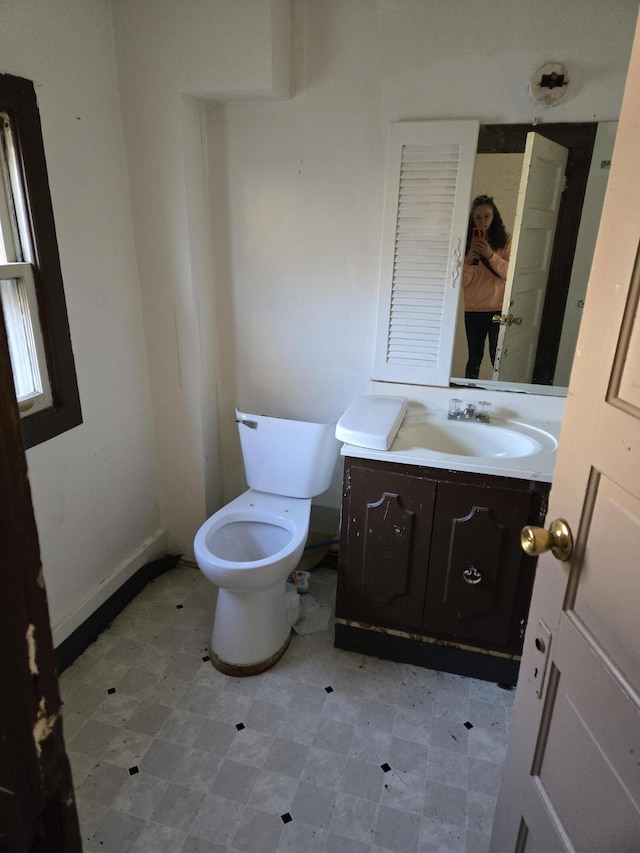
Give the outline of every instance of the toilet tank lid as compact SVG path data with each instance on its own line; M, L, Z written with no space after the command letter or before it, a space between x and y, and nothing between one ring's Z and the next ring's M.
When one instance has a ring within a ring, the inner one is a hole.
M358 446L381 450L389 450L404 416L408 402L407 397L386 395L364 395L356 398L340 418L336 426L335 436L341 441Z

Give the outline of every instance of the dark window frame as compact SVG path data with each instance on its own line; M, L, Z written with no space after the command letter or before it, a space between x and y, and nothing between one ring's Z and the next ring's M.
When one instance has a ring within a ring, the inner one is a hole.
M41 126L34 84L29 80L7 74L0 74L0 108L10 116L15 134L17 153L26 195L34 254L33 263L39 312L53 397L52 405L44 410L21 418L22 435L25 447L29 448L48 440L82 423L82 415L68 320Z

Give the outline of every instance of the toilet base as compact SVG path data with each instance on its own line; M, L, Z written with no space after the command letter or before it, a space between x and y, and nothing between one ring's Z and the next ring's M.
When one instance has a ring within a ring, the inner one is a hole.
M277 663L284 654L290 644L292 633L290 632L282 646L272 655L265 660L250 664L236 664L225 662L215 654L211 648L209 648L209 657L212 664L216 669L226 675L237 677L243 677L257 675L269 669Z

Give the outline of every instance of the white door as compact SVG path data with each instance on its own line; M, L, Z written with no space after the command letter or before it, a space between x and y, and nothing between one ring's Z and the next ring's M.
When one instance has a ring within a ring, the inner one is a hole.
M637 167L638 135L640 131L640 27L636 34L610 176L570 386L550 504L548 519L565 516L575 536L572 556L564 563L546 553L539 561L526 636L509 744L490 848L495 853L573 851L580 853L629 853L640 850L640 320L636 321L640 292L640 171Z
M500 329L493 378L508 381L530 383L532 378L558 217L564 189L568 149L531 131L527 137L521 180L517 203L511 256L502 310L503 321Z

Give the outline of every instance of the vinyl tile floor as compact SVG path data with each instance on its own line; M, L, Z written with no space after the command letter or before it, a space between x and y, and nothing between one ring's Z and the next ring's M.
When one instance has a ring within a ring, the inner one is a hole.
M311 571L309 601L327 609L328 629L305 635L294 633L286 654L269 672L249 678L228 677L215 670L206 656L217 591L195 567L180 564L145 588L82 655L60 676L66 745L71 762L85 853L152 853L487 853L514 692L486 682L334 649L332 612L337 571L323 565Z

